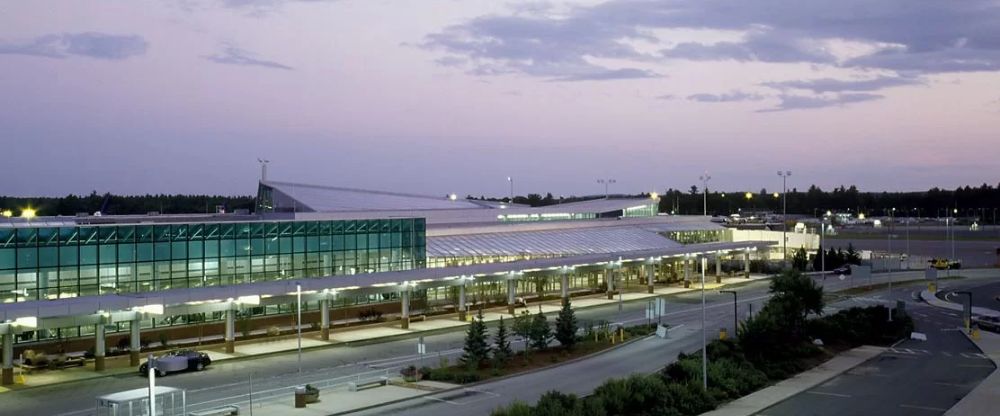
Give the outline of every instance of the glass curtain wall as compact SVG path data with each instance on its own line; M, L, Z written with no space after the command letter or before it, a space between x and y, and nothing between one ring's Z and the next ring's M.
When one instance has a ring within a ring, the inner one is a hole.
M426 267L425 224L424 219L385 219L346 221L291 221L204 223L0 228L0 302L64 298L111 293L127 293L257 282L262 281L401 270Z

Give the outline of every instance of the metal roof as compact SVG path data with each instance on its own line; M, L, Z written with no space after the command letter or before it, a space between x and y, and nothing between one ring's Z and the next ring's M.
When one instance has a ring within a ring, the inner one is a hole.
M635 227L597 227L578 229L456 235L427 237L427 257L503 256L528 254L537 255L572 255L629 251L662 248L672 248L681 245L654 232Z
M513 273L547 270L557 270L562 267L586 266L621 261L639 261L657 257L669 257L751 249L770 246L778 243L761 241L696 244L665 248L514 261L508 262L487 263L453 267L415 269L399 271L293 279L226 286L195 288L172 289L155 292L112 294L63 299L56 301L32 301L4 304L0 304L0 320L13 320L20 317L57 317L93 314L99 311L125 311L134 307L156 304L168 306L189 303L218 301L245 296L281 296L296 292L296 284L301 284L303 292L317 292L325 290L345 290L398 285L404 282L442 282L462 276L501 276Z
M295 200L302 210L320 212L365 211L420 210L459 209L490 209L489 204L481 204L468 200L462 199L450 200L446 194L440 197L403 193L367 190L352 188L270 181L262 181L261 184L272 188ZM292 207L280 207L287 209Z

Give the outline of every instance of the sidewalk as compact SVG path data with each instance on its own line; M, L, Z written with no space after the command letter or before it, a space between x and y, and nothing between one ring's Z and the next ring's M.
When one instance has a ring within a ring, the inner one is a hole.
M428 332L466 326L468 322L459 321L455 313L430 317L424 320L412 320L407 330L399 328L398 322L330 330L330 341L322 340L318 331L312 331L308 325L302 326L311 330L302 336L302 349L320 348L359 342L371 342L381 339L412 336ZM101 372L94 371L92 364L59 370L44 370L24 374L22 379L20 369L15 368L15 386L0 387L0 393L55 384L99 378L137 372L136 368L129 365L129 357L124 355L106 357L106 369ZM286 334L294 331L294 326L282 328L281 337L236 341L235 353L226 353L221 336L213 335L202 338L204 345L192 348L208 353L214 363L296 350L298 346L297 338ZM626 292L621 295L622 301L627 302L702 290L699 280L686 289L678 286L657 286L653 294L645 293L646 286L641 287L642 292ZM618 296L609 301L603 293L572 298L572 306L577 310L619 303ZM750 279L740 277L723 278L721 284L707 282L704 288L714 290L724 286L743 284L770 278L765 275L751 275ZM561 309L561 300L555 299L538 303L529 303L527 309L534 313L540 309L545 314L556 313ZM512 319L505 306L483 310L484 321L495 321L501 318ZM476 316L471 310L468 317Z
M886 348L870 346L862 346L842 353L812 369L797 375L791 378L728 403L713 411L705 413L701 416L747 416L755 414L802 392L817 386L847 371L884 352Z
M1000 369L998 368L960 401L945 413L946 416L983 415L996 413L996 408L1000 400ZM1000 368L1000 362L1000 335L989 332L981 331L979 339L969 339Z

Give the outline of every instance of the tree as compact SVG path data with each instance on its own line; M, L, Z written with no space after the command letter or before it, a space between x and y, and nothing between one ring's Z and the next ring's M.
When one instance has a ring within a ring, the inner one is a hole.
M578 325L575 313L571 307L571 302L567 299L563 304L562 308L557 316L556 321L555 339L559 341L561 345L568 349L572 349L577 340L576 334Z
M793 269L800 271L805 271L808 265L808 261L806 252L804 248L800 247L795 253L793 257Z
M515 334L525 340L525 354L527 355L530 351L530 344L529 340L532 332L532 314L527 311L522 311L522 313L514 317L514 322L512 326L512 329Z
M546 317L543 313L539 312L532 319L530 327L530 333L529 337L531 346L536 349L546 349L552 337L552 331L548 324Z
M861 264L861 260L860 255L854 248L852 243L849 243L848 248L845 254L845 258L844 260L846 264L850 264L859 265Z
M493 359L496 365L503 367L513 355L513 352L510 344L508 331L503 319L501 316L494 339L495 346L493 350Z
M823 291L813 280L797 271L786 271L771 280L770 290L773 295L764 308L763 312L773 313L779 324L790 328L795 334L804 326L806 318L810 313L821 314L824 306Z
M489 357L490 349L487 343L487 331L481 308L478 315L469 326L463 349L462 362L471 370L479 367L480 364Z
M820 245L817 250L815 255L812 260L812 267L814 271L819 271L823 270L823 266L825 266L826 259L823 258L825 253L824 253L822 245Z

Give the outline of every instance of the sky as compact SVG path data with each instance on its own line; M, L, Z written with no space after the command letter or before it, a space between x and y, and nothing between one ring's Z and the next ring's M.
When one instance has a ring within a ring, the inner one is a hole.
M429 194L505 196L512 176L516 193L599 194L605 190L597 179L615 179L610 192L632 193L690 188L707 171L710 188L728 190L781 190L780 170L793 172L787 187L856 185L863 190L920 190L1000 182L1000 1L855 0L676 0L536 1L460 0L114 0L96 1L0 0L0 195L41 196L91 192L253 194L259 174L258 157L270 160L269 179Z

